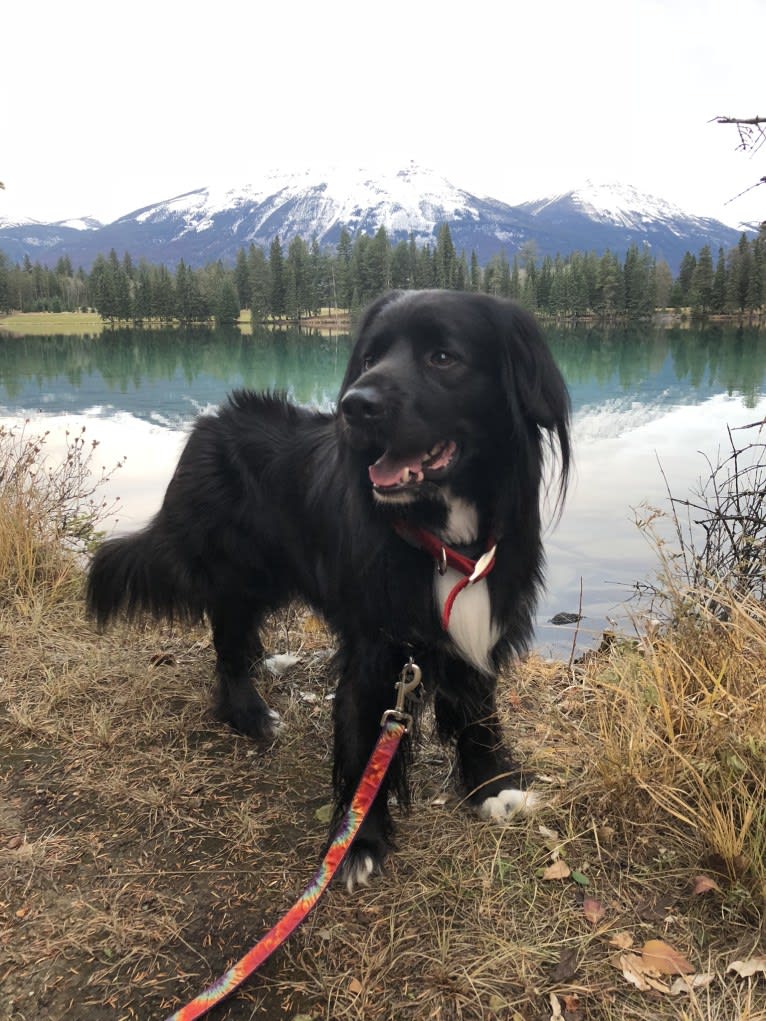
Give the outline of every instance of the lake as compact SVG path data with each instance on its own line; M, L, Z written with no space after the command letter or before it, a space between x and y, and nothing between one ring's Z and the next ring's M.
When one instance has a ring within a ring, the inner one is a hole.
M726 429L766 418L766 335L752 329L714 326L696 330L630 326L615 328L545 328L572 395L575 468L573 484L562 518L547 536L548 590L538 613L537 643L539 650L560 655L571 647L573 632L547 623L557 611L578 611L581 583L583 619L577 641L580 647L596 642L611 620L629 627L630 608L623 605L635 582L652 576L657 557L635 522L635 511L645 504L668 509L663 470L675 496L685 496L707 469L704 453L715 461L718 449L727 449ZM157 509L190 423L198 413L215 407L234 386L283 389L296 401L327 409L334 400L351 345L347 336L328 337L296 330L247 334L231 330L114 330L95 337L0 337L0 419L6 423L30 419L33 431L51 430L52 450L65 430L86 426L88 437L99 440L99 464L110 466L124 456L126 462L109 483L109 495L120 495L120 513L107 527L118 532L139 526Z

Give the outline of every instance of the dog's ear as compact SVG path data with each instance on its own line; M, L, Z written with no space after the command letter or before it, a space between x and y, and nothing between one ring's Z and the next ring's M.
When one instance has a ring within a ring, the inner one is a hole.
M560 423L569 421L569 399L565 384L535 319L524 309L510 302L503 302L499 309L502 360L501 371L506 392L518 399L523 413L542 428L555 431Z
M392 290L384 294L375 300L365 308L355 330L355 337L351 354L340 389L341 396L348 387L361 373L361 362L360 353L366 333L384 309L402 296L405 292L398 290Z
M501 377L508 401L514 411L539 428L547 431L552 442L558 441L560 460L562 493L566 486L571 456L569 435L570 401L565 382L535 319L530 313L512 302L502 301L497 304L497 324L501 339Z

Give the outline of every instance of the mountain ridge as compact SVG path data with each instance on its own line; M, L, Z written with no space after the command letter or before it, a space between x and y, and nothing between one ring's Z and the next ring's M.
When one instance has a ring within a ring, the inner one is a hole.
M573 251L609 250L622 256L632 244L648 245L657 258L665 259L675 272L686 250L697 251L706 243L714 248L734 246L742 232L714 219L691 215L663 199L640 192L630 185L586 183L569 191L514 205L457 187L443 175L412 163L386 172L338 168L268 173L252 184L232 186L205 186L141 207L105 224L89 216L49 223L0 221L0 250L14 262L27 256L50 266L66 254L74 265L90 266L97 254L128 251L133 258L174 264L182 259L192 267L219 259L232 264L239 249L253 244L267 248L278 234L284 247L297 235L325 246L336 245L342 232L373 234L383 225L393 243L413 237L418 244L434 243L439 225L448 223L456 251L475 252L482 264L503 249L508 258L531 243L538 255L566 255Z

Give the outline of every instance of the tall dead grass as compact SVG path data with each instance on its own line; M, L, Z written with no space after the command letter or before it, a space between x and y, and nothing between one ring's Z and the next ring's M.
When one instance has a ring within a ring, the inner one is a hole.
M675 544L659 538L655 515L643 524L657 549L658 568L649 611L638 622L640 641L614 641L606 651L583 666L581 674L588 701L587 728L594 742L589 773L601 797L623 799L635 818L649 817L671 829L687 848L687 861L695 859L747 888L759 912L766 903L766 508L766 443L735 442L732 431L727 431L729 448L716 463L708 462L708 471L691 498L669 496Z
M95 471L93 461L98 442L86 439L84 427L78 434L66 433L63 452L57 456L48 452L49 432L32 433L27 423L19 427L0 426L0 565L0 605L28 616L42 613L43 606L70 598L78 592L81 584L81 556L98 535L97 527L111 509L97 493L114 469Z
M747 881L760 902L766 895L766 614L763 606L749 597L739 601L718 593L728 613L725 621L698 605L694 612L676 606L673 627L651 626L641 642L616 642L607 653L586 666L582 682L588 694L588 726L594 745L590 768L591 782L601 798L615 797L625 805L626 818L651 818L653 806L688 847L689 854L735 881Z

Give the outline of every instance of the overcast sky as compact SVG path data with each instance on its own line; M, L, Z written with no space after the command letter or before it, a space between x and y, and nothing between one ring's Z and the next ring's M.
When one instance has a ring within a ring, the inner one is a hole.
M139 207L208 184L246 184L267 169L346 164L369 167L412 160L441 172L459 187L515 202L567 190L585 181L622 181L676 203L689 212L739 221L766 218L766 185L725 206L725 202L766 174L766 147L755 157L736 151L736 129L708 123L715 115L766 116L763 43L766 38L766 0L523 0L460 1L258 0L92 2L88 0L37 0L33 3L6 3L0 20L2 109L0 219L18 217L54 220L90 214L106 222Z

